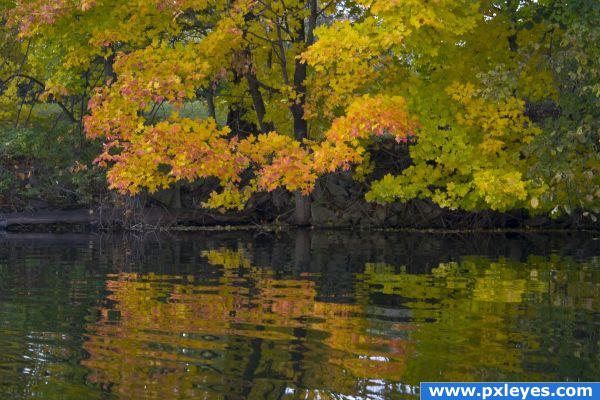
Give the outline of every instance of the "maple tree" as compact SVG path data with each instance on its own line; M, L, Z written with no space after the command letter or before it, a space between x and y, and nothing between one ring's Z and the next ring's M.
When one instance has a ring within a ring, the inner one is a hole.
M586 0L565 5L552 1L510 2L443 0L434 2L367 0L237 0L159 0L122 2L113 0L23 0L6 6L7 26L19 29L15 36L28 47L27 70L43 90L38 98L62 104L77 95L81 106L89 100L89 111L82 107L69 115L84 125L87 136L104 144L96 163L107 168L110 187L129 194L166 188L180 182L217 177L221 186L204 204L218 209L242 208L254 192L284 188L295 193L297 224L310 222L310 194L319 176L359 166L368 171L370 144L391 139L408 143L412 165L397 175L389 174L373 183L366 200L384 202L427 197L443 207L473 210L527 208L534 211L581 208L597 213L599 195L597 107L597 46L582 47L580 39L597 39L598 7ZM205 103L208 116L187 115L186 104ZM552 163L548 149L559 151L561 163ZM227 121L218 121L217 108L227 109ZM585 113L559 114L584 104ZM4 91L3 99L14 97L15 83ZM22 71L3 78L7 84L24 75ZM578 15L576 7L589 7L585 18ZM574 84L579 100L572 98Z

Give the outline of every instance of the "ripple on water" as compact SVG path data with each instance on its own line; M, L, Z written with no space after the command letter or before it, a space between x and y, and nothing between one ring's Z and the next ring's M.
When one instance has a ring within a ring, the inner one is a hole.
M322 235L315 231L307 240L295 240L293 232L269 239L240 233L174 237L143 241L117 236L84 240L83 245L63 243L48 245L42 241L6 240L0 255L0 398L88 399L305 398L417 398L418 382L436 380L593 380L600 374L598 357L599 263L592 237L501 237L477 242L463 236L371 234L367 238L351 234Z

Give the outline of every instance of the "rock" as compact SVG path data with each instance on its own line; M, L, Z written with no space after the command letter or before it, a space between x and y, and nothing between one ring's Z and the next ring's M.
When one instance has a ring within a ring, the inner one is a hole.
M341 185L336 182L335 183L333 179L327 181L326 186L327 191L332 195L335 201L343 201L347 200L348 196L348 193L346 189Z
M341 227L351 227L357 224L360 220L360 213L355 210L346 210L339 213L338 220L336 226Z
M336 223L336 219L337 217L335 212L317 203L313 203L311 206L311 214L312 224L322 226L327 225L331 225Z
M324 186L319 182L318 181L311 194L313 201L319 202L324 201L324 194L325 194L322 186Z
M159 190L149 195L152 199L171 209L178 209L182 208L181 199L181 191L179 186L177 186L172 188Z
M290 197L289 193L282 189L278 189L272 192L272 200L273 204L277 210L285 210L289 208L290 206Z
M384 225L386 222L388 216L387 207L382 205L376 205L374 210L373 211L373 218L374 218L377 225Z

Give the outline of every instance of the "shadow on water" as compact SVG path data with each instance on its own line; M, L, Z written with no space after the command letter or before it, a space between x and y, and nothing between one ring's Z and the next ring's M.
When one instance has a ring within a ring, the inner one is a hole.
M219 232L156 236L0 235L0 398L88 399L185 399L208 398L246 399L313 398L416 398L415 389L421 381L444 380L595 380L600 375L598 313L600 236L587 233L434 234L397 232L363 232L299 231L279 233Z

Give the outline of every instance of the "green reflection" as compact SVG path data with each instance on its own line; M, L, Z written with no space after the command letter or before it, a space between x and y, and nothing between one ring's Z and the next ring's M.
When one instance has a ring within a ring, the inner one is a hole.
M62 252L51 252L47 254L32 254L16 246L2 256L0 264L0 399L100 399L105 397L101 389L84 384L89 371L78 363L84 356L81 337L93 306L103 291L103 282L90 275L85 265L90 259L90 252L76 249L69 254ZM70 258L70 262L62 263Z
M596 263L578 263L571 259L553 256L549 258L529 257L525 263L501 259L494 261L480 257L467 257L459 263L443 263L426 275L395 273L396 268L386 265L368 264L359 279L363 288L361 292L364 299L375 293L402 297L402 305L410 309L412 318L416 325L410 335L413 350L403 380L415 384L422 381L551 380L595 380L599 375L597 323L598 299L598 267Z

